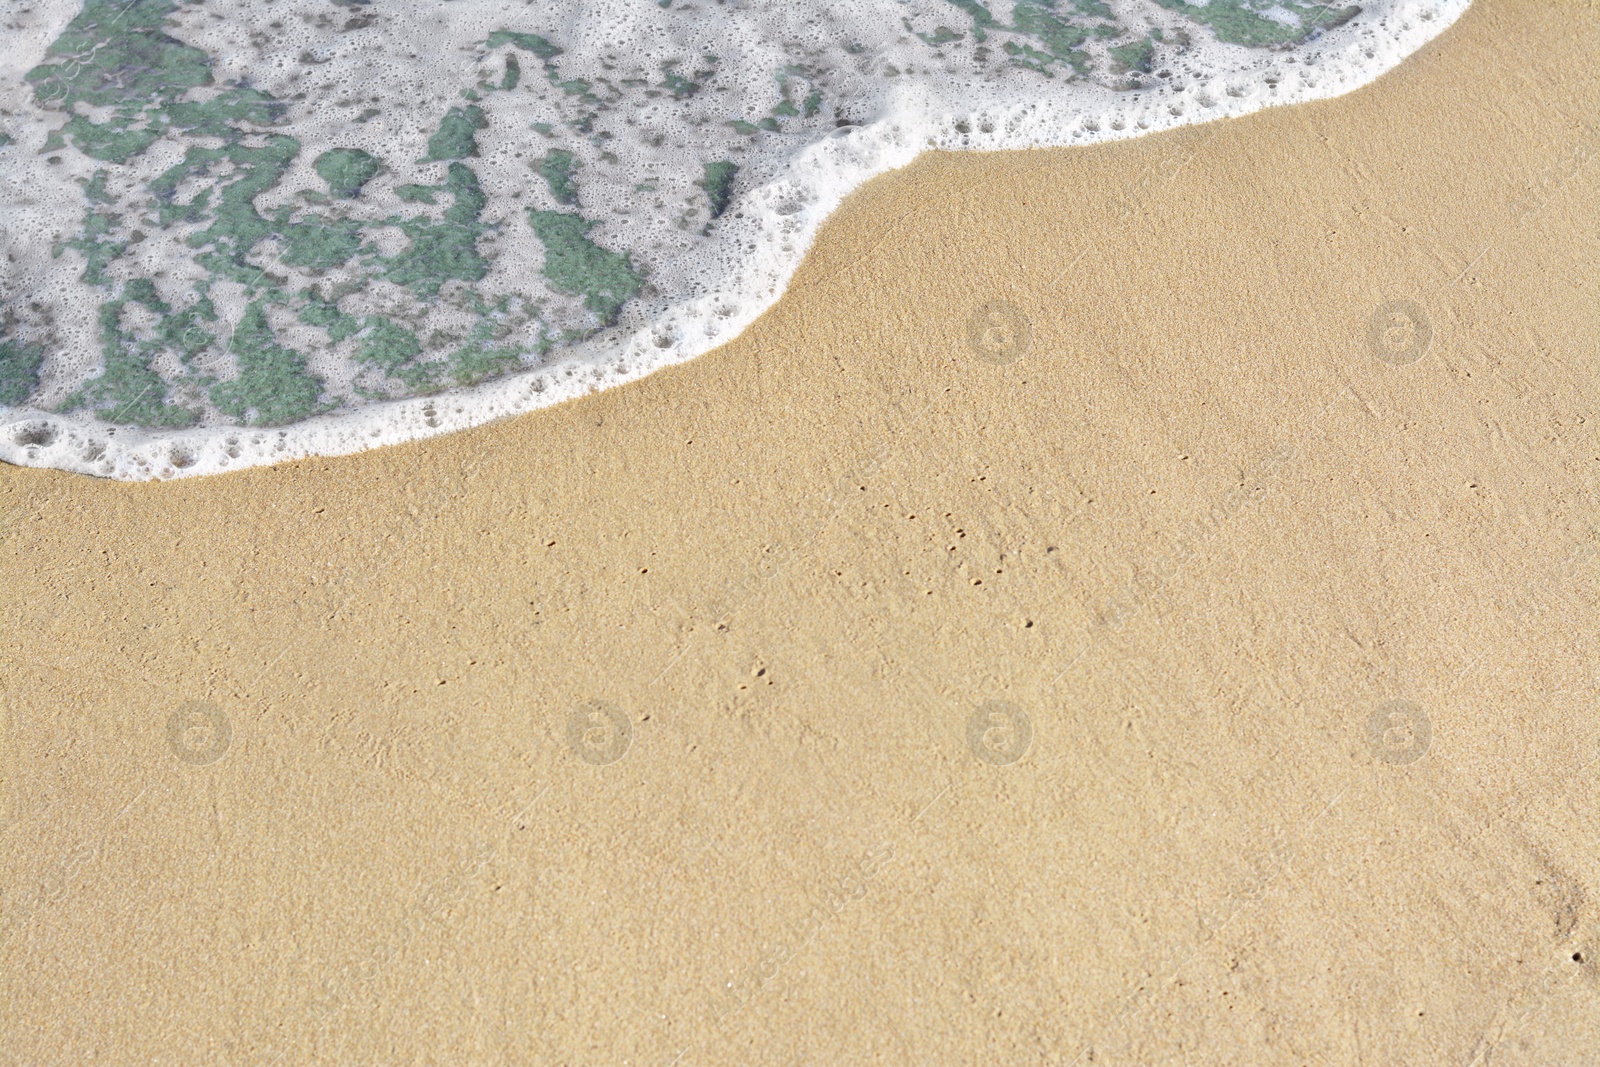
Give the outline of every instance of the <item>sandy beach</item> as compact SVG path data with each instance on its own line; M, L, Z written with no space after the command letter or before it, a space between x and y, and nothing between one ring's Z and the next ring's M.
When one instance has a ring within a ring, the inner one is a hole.
M851 196L774 309L727 347L636 383L469 432L362 454L164 483L130 484L0 466L0 814L0 1062L11 1064L1543 1064L1600 1063L1600 711L1597 707L1600 258L1600 6L1487 0L1391 74L1341 98L1091 148L926 156Z

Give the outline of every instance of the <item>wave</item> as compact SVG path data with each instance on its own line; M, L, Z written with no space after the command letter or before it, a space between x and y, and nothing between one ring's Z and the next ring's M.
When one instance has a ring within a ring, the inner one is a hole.
M18 42L0 69L0 179L6 261L0 268L0 460L130 480L207 474L313 455L336 455L462 429L635 379L728 342L778 299L823 221L855 187L930 150L989 150L1099 143L1340 94L1370 83L1455 21L1469 0L1392 0L1345 8L1298 0L821 0L813 5L627 0L555 0L511 16L500 0L209 2L90 0L36 5L19 17Z

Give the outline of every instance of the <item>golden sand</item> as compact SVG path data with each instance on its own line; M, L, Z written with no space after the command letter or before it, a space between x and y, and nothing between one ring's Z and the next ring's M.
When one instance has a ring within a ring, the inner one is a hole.
M1392 74L1347 97L1097 148L925 157L849 199L778 306L727 348L634 384L472 432L365 454L164 484L120 485L46 471L0 469L4 803L0 1062L20 1064L1581 1064L1600 1057L1600 715L1597 711L1600 263L1600 12L1592 3L1485 2Z

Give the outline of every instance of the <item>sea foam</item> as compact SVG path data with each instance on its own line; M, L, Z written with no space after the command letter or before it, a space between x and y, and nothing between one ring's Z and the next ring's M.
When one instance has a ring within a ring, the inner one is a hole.
M853 188L928 151L1087 145L1349 92L1390 69L1458 18L1468 0L1394 0L1344 7L1290 0L818 0L814 3L653 0L540 0L515 9L500 0L281 0L268 6L246 0L46 0L13 17L0 82L0 460L126 479L200 475L311 455L336 455L469 427L632 380L730 341L779 297L822 222Z

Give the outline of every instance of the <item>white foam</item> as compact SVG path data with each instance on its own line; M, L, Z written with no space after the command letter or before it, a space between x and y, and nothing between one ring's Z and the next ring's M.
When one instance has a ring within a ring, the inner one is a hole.
M1185 53L1185 66L1130 92L1085 80L1045 80L1027 71L930 71L926 77L882 77L883 65L932 64L923 42L904 36L879 43L866 73L832 82L841 95L856 94L839 112L866 121L791 144L776 142L744 164L764 179L743 191L703 239L674 241L671 226L635 216L619 181L585 190L585 208L601 208L601 234L646 267L653 288L626 310L621 324L556 352L545 364L477 385L422 397L369 402L273 429L214 424L173 431L109 425L82 411L62 414L35 407L0 409L0 460L123 479L169 478L220 472L315 455L339 455L464 429L636 379L732 340L779 298L821 224L850 192L874 176L905 165L925 150L986 150L1080 145L1116 140L1349 92L1374 80L1445 29L1466 9L1469 0L1395 0L1288 52L1202 42ZM499 3L426 5L442 45L413 60L354 31L339 41L289 39L250 62L211 39L207 50L252 76L253 84L287 100L309 77L324 79L355 96L384 77L419 95L494 28L524 29ZM737 28L756 42L719 68L722 95L754 92L793 44L785 34L810 26L812 49L859 34L848 13L895 16L918 6L875 0L829 7L835 21L736 8L708 32ZM79 211L79 191L37 155L42 136L29 127L0 161L7 201L8 245L50 240L50 218ZM655 5L570 2L559 41L570 55L626 68L628 47L645 50L671 28ZM540 100L532 94L515 120L496 120L472 163L490 196L490 214L511 226L527 200L514 198L518 179L541 194L517 149L544 151L538 134L526 132ZM39 403L59 403L95 361L92 304L82 302L77 318L64 312ZM399 160L421 156L431 129L357 126L344 119L336 142ZM488 283L514 285L540 262L536 244L507 240ZM0 275L0 293L69 284L66 268L36 265ZM628 175L672 173L674 167L643 138L615 169ZM311 184L307 150L284 180L257 201L262 210ZM146 180L177 159L177 149L157 146L123 180ZM248 36L249 19L239 6L206 32ZM156 249L149 264L177 288L183 266ZM437 91L432 114L459 102L457 78ZM573 299L548 311L551 321L577 320L582 310ZM1175 24L1162 8L1138 8L1153 24ZM632 219L657 242L626 242ZM542 78L537 62L522 52L525 79ZM19 185L53 175L53 185L21 192ZM374 218L397 209L378 192ZM338 381L338 360L328 357L325 378ZM937 8L951 25L962 17L958 8ZM60 31L61 14L53 8L43 20ZM73 164L82 178L97 168L91 161ZM320 62L307 69L301 57L315 48ZM675 195L685 194L680 164Z

